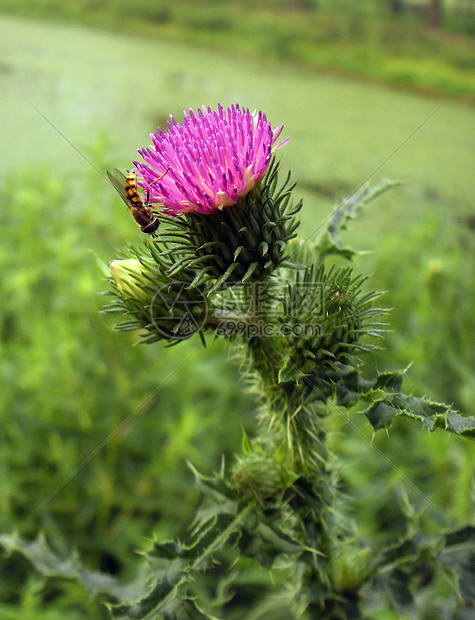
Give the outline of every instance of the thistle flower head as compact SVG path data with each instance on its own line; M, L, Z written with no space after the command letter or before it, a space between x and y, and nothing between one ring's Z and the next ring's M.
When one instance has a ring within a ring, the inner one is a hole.
M172 117L168 124L168 134L160 129L151 135L153 146L138 150L145 162L134 161L138 175L144 179L139 183L145 188L149 188L150 203L159 203L162 211L171 215L180 215L187 212L209 214L236 203L250 192L263 177L269 165L274 151L288 143L289 137L277 143L284 125L273 128L263 112L253 113L237 104L225 109L220 104L217 111L212 111L210 107L194 112L191 108L181 125ZM162 179L156 180L168 170Z

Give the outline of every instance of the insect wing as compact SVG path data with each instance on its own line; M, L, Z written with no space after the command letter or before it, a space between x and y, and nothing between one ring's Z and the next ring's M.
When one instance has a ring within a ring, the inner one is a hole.
M108 178L115 189L120 196L124 201L129 208L133 206L125 191L126 179L125 175L119 170L116 168L112 171L107 171Z

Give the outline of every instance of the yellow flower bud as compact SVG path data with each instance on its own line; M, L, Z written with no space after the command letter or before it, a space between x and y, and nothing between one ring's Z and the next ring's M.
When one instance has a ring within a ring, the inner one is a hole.
M120 294L125 297L131 297L135 298L144 296L144 290L140 287L139 282L143 274L142 271L143 268L141 262L137 259L125 259L121 260L115 260L110 263L109 267L117 288Z

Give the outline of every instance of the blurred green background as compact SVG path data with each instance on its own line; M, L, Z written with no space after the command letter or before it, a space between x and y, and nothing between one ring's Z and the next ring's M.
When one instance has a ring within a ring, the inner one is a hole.
M1 113L0 214L0 337L0 532L17 531L28 538L43 530L53 548L64 556L76 548L89 567L130 578L140 560L135 551L149 547L147 537L184 535L198 499L186 460L208 473L240 448L242 428L252 436L256 404L240 385L238 371L221 342L210 344L206 351L194 340L173 348L134 346L136 336L111 331L111 321L100 314L106 284L100 264L109 262L127 243L140 241L140 231L109 184L96 172L128 167L138 147L149 144L149 133L189 107L233 103L264 110L274 125L282 123L293 141L281 152L283 169L290 167L304 201L301 235L308 237L341 200L367 179L396 178L406 182L367 208L345 239L362 251L355 269L372 273L371 286L388 290L383 303L393 309L385 349L369 359L368 373L412 365L405 388L451 404L465 413L474 415L475 389L473 349L475 144L475 3L469 0L432 2L323 0L162 1L87 0L0 0L0 109ZM440 433L430 436L418 425L400 421L389 435L375 435L374 444L440 508L439 516L340 418L336 418L333 448L343 461L342 484L354 500L350 508L369 544L391 540L404 531L404 514L422 514L420 525L428 530L463 524L473 517L474 453L467 441ZM88 600L85 590L69 582L46 587L17 555L0 560L0 618L106 618L105 609ZM159 391L53 496L36 510L157 386ZM370 440L369 425L358 419L354 421ZM68 140L94 165L89 166Z

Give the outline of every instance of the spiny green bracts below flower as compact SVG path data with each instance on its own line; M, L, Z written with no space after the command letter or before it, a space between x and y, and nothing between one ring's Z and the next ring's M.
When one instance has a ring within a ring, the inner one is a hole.
M215 279L214 289L224 285L256 280L271 273L286 260L285 252L288 242L295 237L298 224L296 216L302 205L300 200L296 206L292 204L291 192L296 185L290 183L290 173L281 187L278 187L278 163L274 160L259 184L235 204L207 215L196 213L189 213L180 218L162 218L168 225L168 231L160 236L165 243L175 243L171 250L176 258L175 266L170 273L170 277L184 267L196 273L192 286L198 286L211 277Z
M145 256L134 250L135 258L111 261L110 268L112 276L111 281L115 302L106 307L106 311L118 312L127 316L128 320L117 325L115 329L124 330L142 329L142 342L149 343L164 340L172 344L188 338L198 332L202 338L202 330L205 324L208 311L208 301L205 293L206 289L190 289L187 285L194 275L185 271L180 275L180 279L171 280L166 273L170 265L153 247L149 247L151 256Z

